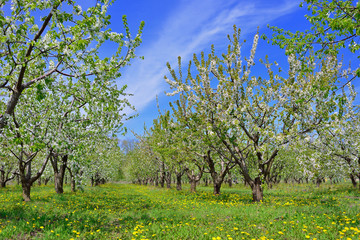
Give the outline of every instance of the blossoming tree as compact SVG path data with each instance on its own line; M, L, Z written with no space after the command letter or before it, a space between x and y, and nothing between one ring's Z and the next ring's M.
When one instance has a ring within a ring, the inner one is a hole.
M268 178L273 164L280 149L303 134L313 131L329 119L335 105L334 96L329 93L337 80L339 67L335 58L330 57L318 62L308 59L311 71L304 72L300 71L301 64L293 54L288 57L289 70L285 77L275 73L267 61L263 62L268 72L268 77L262 77L251 75L251 69L255 62L255 53L259 37L255 35L250 55L244 65L240 54L241 43L239 39L241 31L234 26L234 33L227 51L221 58L216 56L214 47L206 59L204 52L199 60L195 54L193 60L195 67L193 69L191 60L186 80L182 78L181 70L178 77L173 69L169 66L172 79L165 77L167 81L174 90L173 94L178 94L189 102L190 109L195 109L202 118L197 127L201 129L206 129L213 135L217 137L218 141L223 147L218 149L220 155L225 156L229 155L238 165L242 174L251 187L254 201L261 201L263 197L262 182ZM249 169L250 164L256 165L257 174L251 175ZM192 76L196 70L196 77Z
M38 1L24 0L7 0L0 3L0 23L1 28L0 35L0 90L7 93L6 97L0 99L7 102L5 108L0 114L0 131L7 123L7 118L12 115L25 89L36 87L41 88L45 83L63 81L70 85L76 82L81 85L84 91L95 78L101 85L105 85L108 81L119 77L121 68L129 63L129 60L135 56L134 50L141 42L140 36L144 24L141 23L138 34L132 40L125 15L123 19L125 34L113 32L108 27L110 23L110 16L106 14L111 1L107 0L97 0L93 6L83 10L78 1L66 0ZM112 55L101 58L99 54L100 49L107 39L118 46ZM62 94L68 94L66 87ZM43 15L38 21L38 14Z

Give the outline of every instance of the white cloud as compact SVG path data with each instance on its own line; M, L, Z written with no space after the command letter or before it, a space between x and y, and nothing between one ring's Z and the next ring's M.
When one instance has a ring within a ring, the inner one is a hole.
M144 109L150 102L154 100L157 94L163 93L167 86L166 86L163 76L169 74L165 63L169 61L176 68L177 57L181 56L184 61L189 60L194 52L198 52L208 47L217 40L232 32L232 26L235 24L242 29L242 36L254 31L259 26L264 26L273 20L291 12L295 10L298 5L297 1L289 0L265 5L264 1L208 0L187 0L180 1L178 6L167 19L164 19L164 25L159 28L158 38L149 39L153 42L146 44L146 47L137 52L137 55L146 57L144 61L137 61L127 68L121 80L122 85L125 82L128 86L127 92L135 94L129 99L138 111ZM144 39L146 42L146 35Z

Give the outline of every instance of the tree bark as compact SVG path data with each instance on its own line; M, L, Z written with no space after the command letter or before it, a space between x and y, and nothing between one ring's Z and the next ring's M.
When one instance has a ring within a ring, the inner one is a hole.
M261 182L260 177L256 177L254 181L250 184L252 189L253 201L255 202L259 202L263 200L263 190L261 186Z
M190 192L196 192L196 181L192 179L189 179L190 183Z
M44 185L47 185L50 180L51 177L48 177L44 179Z
M317 178L316 181L316 186L319 187L320 187L321 182L322 182L321 178Z
M53 155L50 160L53 167L54 173L54 180L55 190L57 194L61 194L65 191L63 189L64 183L64 179L65 173L67 166L68 155L65 155L61 157L61 163L60 163L59 162L59 156ZM61 167L57 166L60 164L60 166Z
M7 125L7 121L5 117L3 116L6 114L8 115L13 115L15 107L17 104L19 100L21 93L23 89L19 88L21 89L16 89L13 91L11 96L9 100L8 101L6 109L5 114L3 115L0 116L0 132L2 132L3 128Z
M208 186L208 177L205 177L204 180L205 186Z
M22 187L23 193L22 191L23 200L27 202L31 201L30 193L31 191L31 185L33 185L29 182L22 182Z
M158 173L157 171L155 178L155 186L158 187L159 185L159 178Z
M0 170L0 186L1 188L5 188L6 187L6 183L9 181L10 181L15 178L16 174L16 173L11 171L14 169L10 168L7 170L5 170L5 168L4 164ZM10 174L10 173L12 173L11 177Z
M190 186L190 191L192 192L196 192L196 186L199 181L200 181L203 174L204 168L200 168L199 166L199 173L196 175L192 169L191 173L188 169L185 170L187 174L189 180Z
M352 174L350 174L350 178L353 186L355 189L357 186L357 184L355 176Z
M76 192L76 188L75 179L73 178L71 178L71 192Z
M222 182L214 182L214 195L220 195L220 191Z
M166 186L169 190L171 187L171 172L169 171L165 173Z
M50 153L43 162L41 169L34 175L36 176L32 176L32 167L31 165L32 161L36 155L36 153L33 154L30 154L26 161L23 161L21 157L19 160L19 173L21 181L23 192L23 200L26 201L31 201L30 194L31 187L34 182L40 177L45 169L46 166L50 157Z
M163 189L164 188L165 182L165 164L166 163L162 162L161 168L160 185Z
M76 192L76 189L75 176L74 176L72 171L71 168L67 167L67 169L70 175L71 193L72 192Z
M176 190L178 190L178 191L182 190L182 184L181 179L182 181L182 175L181 173L177 173L176 176Z
M233 184L232 175L231 177L231 172L229 172L228 175L229 175L228 178L228 183L230 188L231 188Z
M204 160L207 164L209 169L210 175L212 179L214 188L214 195L219 195L220 193L221 186L227 174L232 167L231 168L230 163L224 164L223 160L222 162L221 160L221 168L219 174L216 170L215 163L212 158L211 156L211 152L209 149L206 154L205 156L204 154Z

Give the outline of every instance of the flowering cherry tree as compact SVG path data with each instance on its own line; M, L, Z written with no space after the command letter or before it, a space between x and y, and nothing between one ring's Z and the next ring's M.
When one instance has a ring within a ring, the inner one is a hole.
M124 108L131 106L126 98L125 87L118 89L114 80L120 76L120 69L129 63L135 56L134 51L141 41L142 22L135 38L131 38L125 15L123 19L126 35L113 32L107 27L110 23L107 11L111 1L96 1L95 6L82 10L82 6L74 1L57 0L36 2L23 0L24 1L4 1L0 4L1 8L11 7L11 14L6 16L4 11L0 11L0 20L3 28L0 34L0 44L2 49L0 53L1 75L0 85L2 97L0 101L0 132L7 149L18 159L20 175L23 187L23 196L25 201L30 201L30 188L33 182L40 177L49 161L53 167L56 192L62 193L63 181L65 170L70 169L67 162L72 161L70 165L77 167L84 148L91 149L90 137L112 135L122 131L122 122L126 116L123 112ZM119 46L112 55L102 58L98 56L101 46L108 40ZM33 177L31 168L40 156L45 159L39 166L39 170ZM39 12L47 15L37 20Z
M130 59L135 57L134 49L141 43L140 37L144 23L141 23L138 34L132 40L125 15L123 19L125 34L113 32L108 27L110 23L110 16L106 14L111 1L107 0L96 0L94 6L83 10L78 1L66 0L36 1L26 0L8 0L0 2L0 20L1 24L0 39L0 90L7 94L0 101L6 103L6 107L0 111L0 131L7 123L7 118L13 114L18 103L25 90L36 86L39 90L46 84L52 82L63 82L70 87L74 83L79 84L84 92L92 81L97 81L99 87L106 86L110 81L119 77L121 68L128 64ZM112 55L101 58L99 54L100 49L107 39L118 46ZM64 95L68 94L71 88L62 89ZM40 90L36 95L41 98ZM9 8L11 12L9 13L5 8ZM43 15L39 20L39 13Z
M301 71L301 64L294 54L288 57L289 68L288 73L283 76L274 72L271 64L266 61L262 62L268 71L268 77L259 77L251 74L252 67L255 63L255 54L259 37L255 35L249 58L245 58L245 65L240 54L241 43L239 39L241 31L234 26L234 33L227 51L221 58L216 56L214 47L206 59L204 52L199 59L195 54L193 60L195 67L194 69L190 60L187 77L183 79L181 69L178 74L169 66L172 79L165 77L166 80L174 90L170 95L178 94L189 103L188 109L194 109L201 118L196 127L217 137L217 142L223 146L217 149L220 155L231 157L238 165L241 173L252 188L254 201L261 201L263 197L262 182L269 177L273 164L280 149L304 134L315 130L329 119L335 105L334 95L329 94L338 77L340 66L335 58L329 57L317 62L309 57L308 62L311 70L305 72ZM256 165L256 174L250 175L249 165ZM194 118L189 112L188 117ZM196 70L196 77L192 76Z
M306 170L312 175L322 171L322 175L335 176L348 176L355 188L357 184L356 178L360 179L360 145L359 138L360 134L359 121L359 106L354 103L357 94L353 86L349 82L348 87L348 91L343 90L340 98L343 103L344 104L339 106L338 111L330 123L317 130L317 134L313 136L313 138L307 142L308 148L312 149L312 154L308 154L308 159L303 164Z
M196 110L196 108L191 108L186 99L180 96L180 100L170 104L173 110L173 114L176 118L179 124L179 132L181 137L177 140L181 145L184 152L187 156L195 156L186 164L196 163L198 169L201 174L197 175L187 174L191 182L195 182L191 180L192 176L195 178L197 183L202 176L203 173L208 173L212 179L214 190L214 194L216 195L220 194L220 188L230 170L235 166L235 164L230 155L222 155L228 152L218 150L223 147L216 136L214 136L213 132L207 128L199 128L199 126L206 126L206 122L201 122L207 117L201 116L202 112ZM179 148L177 151L181 151Z

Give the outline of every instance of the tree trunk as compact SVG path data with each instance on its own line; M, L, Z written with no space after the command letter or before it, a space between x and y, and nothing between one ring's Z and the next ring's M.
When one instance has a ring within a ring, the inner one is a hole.
M214 181L213 187L214 185L214 195L220 195L220 191L222 182Z
M182 175L181 173L177 173L176 176L176 190L180 191L181 189L182 191L182 182L181 184Z
M59 173L54 173L54 178L55 190L57 194L62 194L63 192L63 180L64 180L62 175Z
M67 163L68 157L69 156L65 155L61 157L61 160L60 167L58 166L59 162L58 160L58 156L52 156L51 161L53 167L54 173L54 180L55 190L57 194L61 194L65 191L63 191L64 181L65 172L67 167Z
M320 187L321 182L322 182L321 178L317 178L316 181L316 186L319 187Z
M256 177L254 181L251 184L252 191L253 197L253 201L255 202L259 202L263 200L263 190L261 186L261 182L260 177Z
M95 183L94 186L98 186L100 183L100 176L98 172L96 172L95 175L94 179ZM141 185L141 180L139 180L140 182Z
M27 202L31 201L30 195L31 187L32 184L28 182L23 182L22 185L23 194L22 192L23 200Z
M169 190L171 187L171 172L167 172L165 176L166 176L165 181L166 179L166 186Z
M208 186L208 177L206 177L204 178L205 186Z
M160 181L160 185L163 189L164 188L165 182L165 173L163 172L161 172Z
M165 180L165 163L163 162L161 162L161 166L160 175L161 173L160 178L160 185L163 189L164 188Z
M41 186L42 180L41 182L41 177L39 177L38 182L38 186Z
M14 110L20 98L21 94L23 90L21 87L16 87L12 93L12 94L7 103L7 108L6 106L5 114L2 114L1 118L0 116L0 131L1 133L3 129L7 124L7 118L3 116L6 114L11 116L12 114L13 116ZM21 80L22 82L22 79Z
M158 173L157 171L155 178L155 186L158 187L159 185L159 180Z
M192 179L189 179L190 183L190 192L196 192L196 181Z
M76 192L76 188L75 179L73 178L71 178L71 192Z
M247 186L248 184L248 183L244 177L244 186Z
M6 186L5 173L4 166L1 168L4 168L0 170L0 184L1 188L5 188Z
M232 178L230 178L229 177L228 182L230 189L233 185L233 183Z
M75 177L73 173L73 172L70 167L67 167L67 169L69 173L70 177L71 191L72 192L76 192L76 188Z
M350 178L353 186L355 189L357 186L357 184L355 176L352 174L350 174Z
M46 178L44 180L44 185L47 185L50 179L50 177Z

